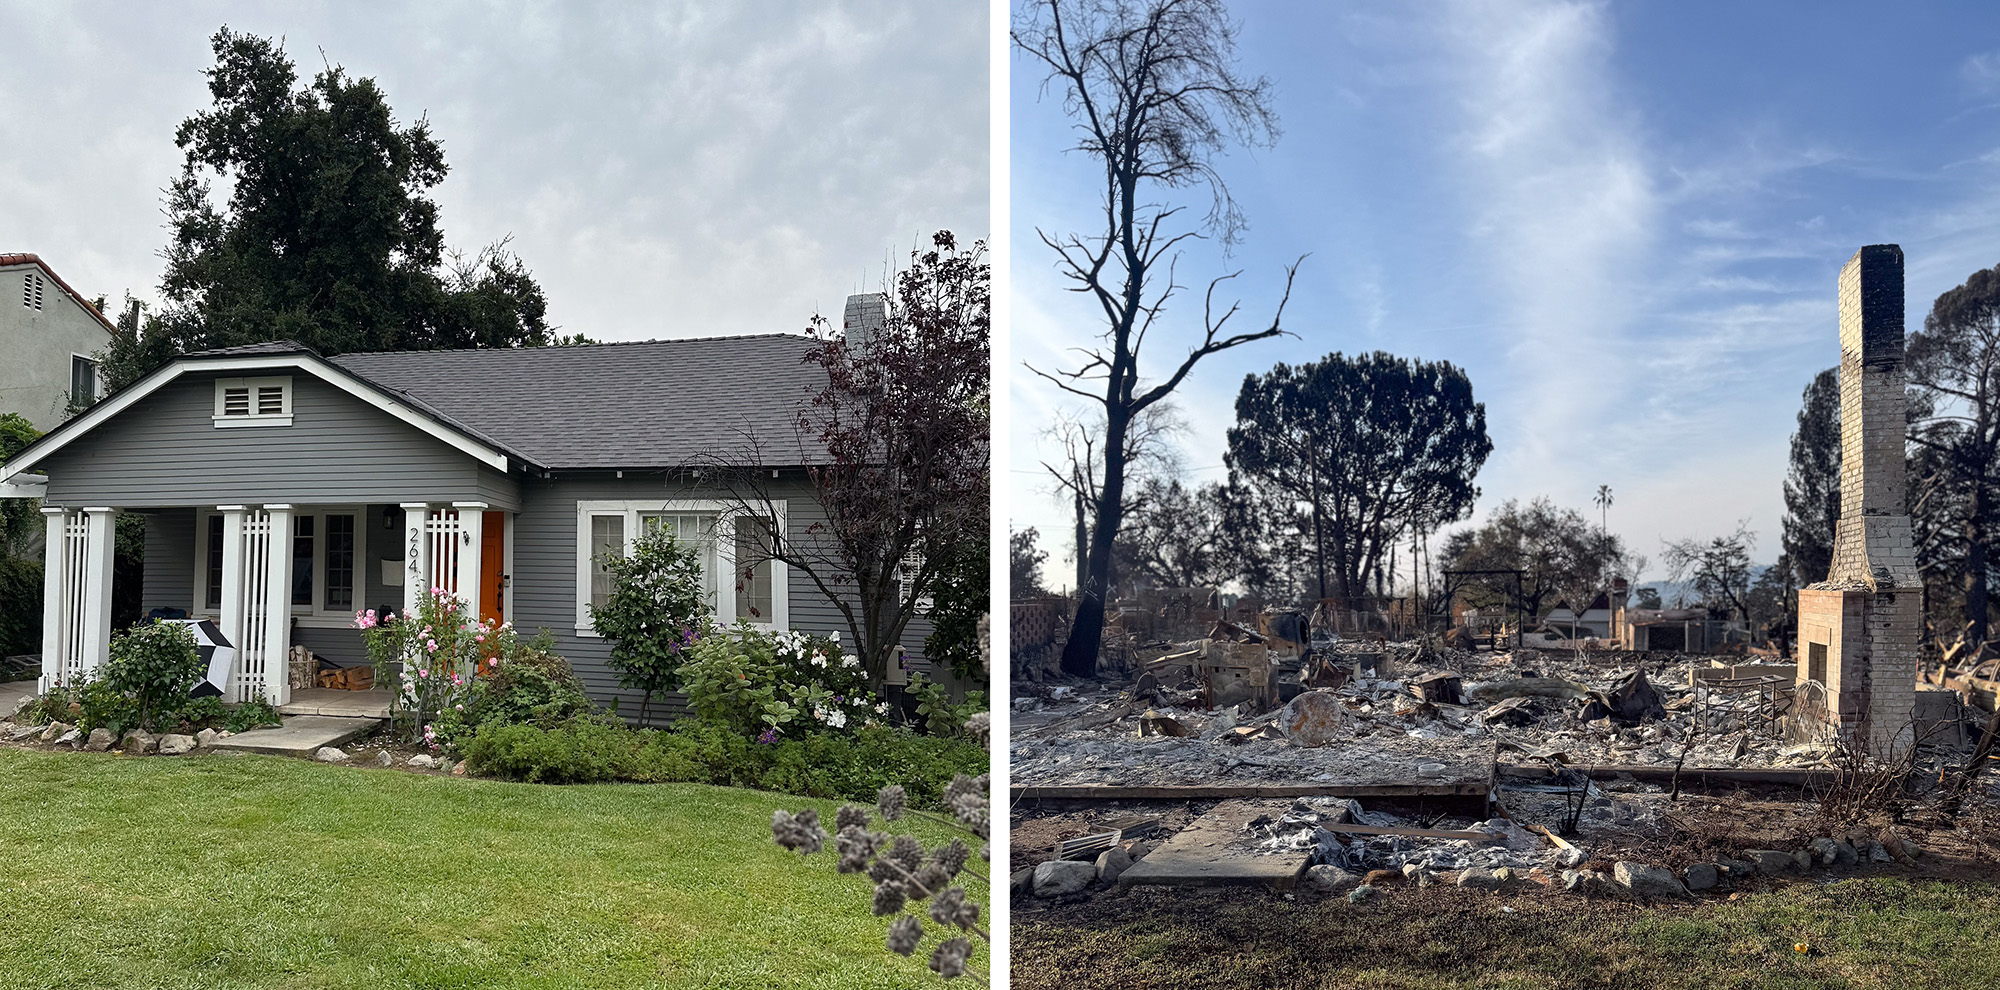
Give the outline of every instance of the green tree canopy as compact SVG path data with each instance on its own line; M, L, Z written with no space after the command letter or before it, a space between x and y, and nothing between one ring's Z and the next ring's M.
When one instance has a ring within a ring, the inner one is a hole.
M1838 368L1823 369L1805 389L1795 431L1791 438L1789 471L1782 488L1787 512L1783 520L1782 545L1794 578L1800 587L1828 579L1840 506L1841 431Z
M125 385L178 353L291 338L328 354L357 351L541 345L551 342L543 292L504 240L468 257L446 250L437 204L427 196L448 173L443 151L424 118L402 127L373 78L351 78L340 66L329 67L301 86L293 60L278 42L223 29L212 37L215 64L206 71L214 105L182 122L175 137L185 162L166 192L169 238L159 311L120 330L103 364L114 386ZM217 204L217 185L228 191L226 203Z
M1439 558L1446 570L1522 570L1518 594L1511 576L1473 578L1463 587L1462 600L1476 607L1508 605L1539 619L1562 598L1581 609L1620 572L1635 574L1643 568L1643 562L1627 559L1620 539L1591 524L1579 510L1557 506L1544 495L1524 504L1511 499L1501 504L1478 528L1454 532L1447 538Z
M1263 376L1247 376L1237 399L1237 424L1229 429L1227 459L1233 482L1259 488L1280 501L1301 505L1310 518L1317 595L1349 598L1366 593L1371 577L1380 586L1390 545L1412 527L1425 532L1465 516L1480 493L1473 481L1493 447L1486 431L1484 405L1475 401L1468 376L1449 362L1426 362L1378 352L1349 358L1338 353L1300 367L1281 363Z

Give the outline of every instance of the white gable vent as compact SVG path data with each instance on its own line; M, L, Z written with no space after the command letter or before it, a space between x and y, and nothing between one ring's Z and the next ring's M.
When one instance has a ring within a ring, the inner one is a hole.
M24 273L23 290L23 306L40 312L43 308L44 302L45 281L39 272L29 271Z
M285 376L258 378L227 378L215 380L214 425L218 427L278 427L292 425L291 378Z

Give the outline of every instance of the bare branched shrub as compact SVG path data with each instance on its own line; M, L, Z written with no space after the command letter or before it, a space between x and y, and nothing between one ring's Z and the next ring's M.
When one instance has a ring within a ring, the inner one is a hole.
M1843 825L1861 824L1875 813L1891 811L1910 800L1919 746L1929 733L1921 733L1914 719L1909 724L1909 743L1885 758L1869 754L1855 732L1833 734L1833 766L1832 779L1815 789L1820 814L1827 820Z

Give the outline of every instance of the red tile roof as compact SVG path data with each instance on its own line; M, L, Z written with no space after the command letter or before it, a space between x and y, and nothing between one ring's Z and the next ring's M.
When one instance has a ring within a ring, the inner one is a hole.
M104 316L92 302L88 300L70 286L42 260L34 253L0 253L0 268L29 264L33 264L40 268L56 285L109 331L116 333L115 325Z

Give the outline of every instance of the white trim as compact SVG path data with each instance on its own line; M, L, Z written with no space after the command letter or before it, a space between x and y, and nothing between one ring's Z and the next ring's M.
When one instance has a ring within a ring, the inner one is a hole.
M290 604L290 613L301 628L333 628L351 625L354 610L366 608L368 572L367 541L367 505L331 505L292 506L293 536L297 536L297 520L308 517L314 520L312 571L310 575L313 590L312 601L309 605ZM325 560L328 546L326 520L329 516L354 516L354 534L353 609L329 609L326 600ZM194 575L188 607L191 617L214 613L206 602L209 565L210 516L227 507L196 506L193 543ZM263 508L285 508L280 504L272 503ZM285 555L290 558L289 546Z
M92 405L105 397L108 390L101 364L94 355L72 352L72 375L71 384L74 385L74 361L80 359L89 364L92 370L93 386L94 392L91 403ZM73 388L70 388L69 405L76 406L76 400Z
M179 359L98 403L84 413L57 428L57 435L44 445L40 443L0 468L0 481L22 473L137 402L189 372L241 371L287 367L303 371L335 386L495 469L505 473L509 463L507 455L384 395L327 361L300 354L208 359Z
M271 427L289 427L292 423L292 376L266 376L242 378L219 378L214 381L214 396L212 422L218 428L258 426ZM259 412L262 390L273 387L279 389L280 408L277 413L267 414ZM232 389L242 389L245 394L245 412L240 415L227 414L226 394Z
M515 616L515 596L514 585L516 512L503 512L503 538L502 542L503 570L501 585L501 615L503 622L511 623Z
M591 589L590 542L590 520L592 516L623 515L627 554L641 531L641 515L656 513L713 513L716 517L716 533L711 564L716 578L715 621L721 625L732 625L736 622L734 584L734 519L747 514L739 502L711 499L655 499L651 500L578 500L577 511L575 630L579 637L600 638L591 625L588 610ZM770 622L751 622L753 627L771 630L789 630L789 574L783 562L773 559L772 564L772 614ZM774 498L771 503L780 537L788 537L787 500Z
M0 498L18 498L41 499L46 498L48 481L46 476L33 475L29 476L17 476L15 481L0 481Z

